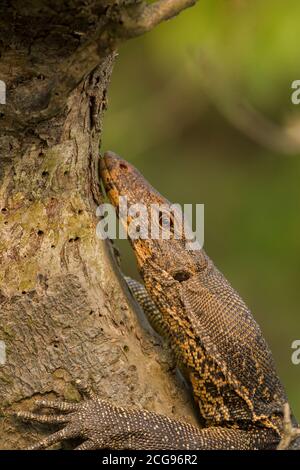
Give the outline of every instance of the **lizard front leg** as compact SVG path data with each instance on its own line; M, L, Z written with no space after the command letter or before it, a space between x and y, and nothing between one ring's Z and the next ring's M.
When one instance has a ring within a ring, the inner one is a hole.
M143 310L145 315L153 329L162 337L165 339L168 339L168 327L164 319L164 317L151 298L148 293L143 284L127 276L123 276L131 293L137 302Z
M141 409L125 408L117 406L106 400L102 400L87 388L80 385L81 390L87 395L88 399L78 404L64 402L44 401L35 402L39 408L51 408L60 414L40 414L21 411L13 414L19 418L30 421L53 424L61 424L66 425L62 429L37 443L31 446L28 450L45 449L52 445L71 438L81 438L83 442L75 450L92 450L105 448L114 449L156 450L177 449L183 450L220 449L226 450L231 449L255 449L261 447L262 442L266 444L265 431L249 432L241 430L218 427L199 429L187 423Z

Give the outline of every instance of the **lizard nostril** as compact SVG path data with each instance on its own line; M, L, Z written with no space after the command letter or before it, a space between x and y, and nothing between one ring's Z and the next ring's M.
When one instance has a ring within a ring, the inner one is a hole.
M179 282L182 282L188 280L191 276L191 274L189 272L185 271L179 271L173 274L173 278Z

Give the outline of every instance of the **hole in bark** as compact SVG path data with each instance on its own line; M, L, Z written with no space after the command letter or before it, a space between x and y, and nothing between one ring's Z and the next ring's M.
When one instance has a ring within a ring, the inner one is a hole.
M3 213L7 212L7 208L2 208L1 211Z
M8 221L6 221L5 220L4 225L7 225L8 223Z
M39 157L43 158L45 156L43 152L41 150L38 155Z
M37 236L41 236L45 234L44 233L42 230L38 230L37 234L39 235Z
M128 345L124 345L123 350L125 351L123 352L128 352L129 350L129 349Z
M37 77L38 80L44 80L45 78L46 77L42 74L39 74Z
M66 177L69 173L69 171L67 170L66 171L65 169L64 174Z
M3 118L5 115L3 112L0 112L0 118Z
M55 249L55 245L51 245L52 250L54 247Z
M79 209L78 212L79 215L83 213L83 210L81 209Z
M89 313L89 315L93 315L94 311L92 309Z
M26 291L22 291L22 295L26 295Z
M48 171L43 171L42 174L43 177L47 177L49 175Z

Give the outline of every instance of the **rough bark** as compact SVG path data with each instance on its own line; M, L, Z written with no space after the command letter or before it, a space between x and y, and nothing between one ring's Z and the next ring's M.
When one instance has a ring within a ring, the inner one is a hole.
M103 397L110 398L120 404L133 404L174 416L184 416L192 423L195 419L189 396L174 374L172 360L156 337L141 326L115 266L107 245L96 237L96 207L102 201L97 170L102 114L106 107L106 95L117 44L124 39L143 33L165 18L169 18L195 1L160 1L150 7L134 1L81 1L17 0L13 2L0 2L0 77L7 85L7 105L0 105L0 337L4 362L0 366L0 449L16 449L26 446L42 433L49 433L49 428L25 425L7 417L6 410L30 408L37 397L79 400L79 395L72 382L75 377L90 381ZM5 344L6 359L3 354Z

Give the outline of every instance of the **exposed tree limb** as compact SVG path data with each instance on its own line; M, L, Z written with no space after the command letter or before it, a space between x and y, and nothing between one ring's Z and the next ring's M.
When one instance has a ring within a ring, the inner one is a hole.
M134 37L145 33L151 30L160 23L177 15L182 11L194 5L198 0L159 0L154 3L146 5L141 4L139 8L136 7L132 8L132 7L125 11L121 16L122 26L118 29L122 37Z

